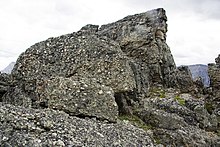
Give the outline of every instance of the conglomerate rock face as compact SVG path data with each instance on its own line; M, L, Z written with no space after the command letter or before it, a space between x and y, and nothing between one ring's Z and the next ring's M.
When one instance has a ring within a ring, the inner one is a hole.
M0 71L0 102L2 102L2 97L7 91L10 85L10 79L9 75L8 75L4 73L1 73Z
M118 109L117 104L115 101L114 94L113 90L109 87L102 85L96 81L91 81L91 79L85 78L74 78L76 79L70 78L57 77L55 78L44 81L38 81L36 91L38 98L37 102L44 107L50 108L52 109L61 110L71 115L85 117L95 117L99 119L105 119L111 121L116 121L118 114Z
M143 130L137 128L125 122L121 121L117 123L110 123L99 121L95 119L81 118L73 116L69 116L68 114L61 111L57 111L50 109L44 109L43 111L38 109L33 109L21 107L17 107L10 105L3 105L0 102L0 146L34 146L38 147L53 146L94 146L149 146L149 147L153 146L153 142L148 133Z
M77 32L45 40L32 46L19 56L11 75L0 75L0 103L0 146L158 146L166 145L171 146L220 146L220 140L218 134L218 115L209 111L202 95L198 98L194 94L202 91L194 83L188 68L184 66L176 68L170 49L166 43L167 19L164 9L159 8L139 14L128 16L116 22L101 26L89 24L83 27ZM213 82L213 89L217 92L218 82ZM215 112L219 108L215 102Z
M130 105L133 105L134 101L139 101L144 96L148 95L150 87L157 85L162 85L165 87L176 87L181 89L185 92L192 91L192 78L184 78L189 77L190 73L184 72L176 68L172 55L166 41L167 23L166 25L167 18L163 9L156 9L154 10L139 14L126 17L123 19L111 24L104 25L99 28L95 25L85 25L80 31L54 38L50 38L34 45L21 54L17 61L13 70L12 75L15 85L20 85L11 91L17 91L16 95L21 95L25 99L29 99L33 103L25 104L22 99L21 104L27 106L30 104L34 107L38 107L35 102L38 100L38 96L35 91L37 79L47 79L51 77L66 77L64 78L77 77L91 78L98 81L103 85L107 86L113 89L116 95L116 101L120 104L122 108L119 112L128 113L132 113L129 108ZM4 99L8 102L7 100L14 99L12 94L7 94ZM16 99L13 101L21 101Z
M210 78L210 83L209 94L207 98L206 97L207 105L206 103L208 110L209 108L210 113L213 113L217 115L218 117L218 129L220 133L220 55L217 55L219 56L215 59L216 63L217 64L209 64L208 67L208 71Z
M163 9L157 9L156 11L152 11L148 13L144 13L136 15L129 16L125 18L114 23L109 24L101 26L98 32L99 36L105 36L114 40L119 43L122 50L126 55L132 59L130 65L134 71L137 89L137 92L140 93L146 94L150 85L157 84L155 83L170 86L169 81L171 77L169 77L174 71L176 68L172 55L168 46L165 41L166 41L167 23L166 25L167 18Z

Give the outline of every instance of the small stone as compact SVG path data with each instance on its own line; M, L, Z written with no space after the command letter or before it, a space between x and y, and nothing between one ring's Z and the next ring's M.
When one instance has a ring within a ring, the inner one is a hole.
M4 136L2 139L3 141L7 141L9 138Z
M57 133L52 133L52 137L56 137L57 135Z
M55 141L54 144L55 145L60 147L64 147L65 145L65 143L61 140L57 140L59 141Z
M103 90L99 90L98 94L100 94L100 95L104 93Z

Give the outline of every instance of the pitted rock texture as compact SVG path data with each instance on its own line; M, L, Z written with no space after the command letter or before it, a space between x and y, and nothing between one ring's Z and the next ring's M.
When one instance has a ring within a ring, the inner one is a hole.
M32 46L20 55L11 74L15 84L17 87L19 92L26 97L30 97L33 106L37 98L36 89L36 81L39 79L45 79L58 76L68 78L73 76L78 77L94 78L102 84L113 89L115 93L125 93L124 95L132 93L132 95L121 97L118 103L124 103L124 105L133 105L128 101L139 101L142 96L148 95L148 91L151 86L159 84L165 87L175 87L183 89L184 91L191 91L192 83L192 77L188 76L189 73L179 74L180 70L177 70L171 53L166 41L167 23L166 25L167 18L163 9L157 9L139 14L126 17L123 19L113 23L101 26L98 30L98 25L85 25L80 31L54 38L50 38L45 41L40 42ZM6 99L12 99L8 93ZM124 108L126 112L129 108Z
M209 95L208 96L206 99L206 105L210 113L216 114L218 117L218 127L219 125L218 129L220 133L220 89L220 61L220 55L217 55L219 56L215 59L216 63L217 64L209 64L208 67L208 71L210 78L210 88L208 90Z
M158 10L150 11L147 13L143 13L126 17L125 18L114 23L109 24L101 26L98 32L100 36L105 36L114 40L118 42L123 52L129 57L134 60L130 64L134 72L136 81L137 92L142 94L146 94L148 92L148 88L152 85L156 83L170 86L169 82L170 78L169 75L173 73L176 68L176 66L169 48L165 41L166 41L167 23L166 25L167 18L163 9L156 9Z
M8 74L4 73L1 73L0 71L0 102L2 102L2 98L5 93L7 92L10 86L10 77Z
M112 88L115 91L112 93L123 92L132 92L136 88L135 79L133 75L133 72L129 64L130 59L122 52L120 46L115 42L107 38L98 37L94 32L97 28L97 26L91 25L87 25L78 32L61 36L56 38L50 38L45 41L35 44L19 56L11 75L16 86L9 88L13 90L6 94L3 102L5 102L13 104L18 101L23 106L37 107L36 103L40 94L36 93L37 81L42 79L46 80L52 77L62 77L66 78L77 77L82 77L91 81L98 81L99 84ZM99 111L100 109L98 105L94 109L94 111ZM27 99L32 102L27 104L25 102ZM110 105L114 107L109 110L115 110L115 106ZM79 96L74 99L81 99ZM66 84L61 82L58 84ZM16 97L16 95L20 95L20 97ZM115 111L112 113L115 114Z
M37 82L37 86L36 91L38 97L36 102L43 107L59 110L61 110L71 115L82 117L95 117L99 119L112 121L116 122L118 114L118 109L117 104L115 101L114 94L113 90L109 87L102 85L96 81L92 81L91 79L85 78L70 78L56 77L45 81L41 81Z
M151 90L151 96L142 100L142 109L140 106L134 113L145 122L145 124L151 128L153 133L153 137L157 142L166 146L212 146L220 146L220 137L216 133L218 125L217 118L216 114L209 114L205 106L205 103L203 99L199 99L189 94L185 93L184 94L174 89L158 89L160 88ZM208 129L210 131L204 131Z
M18 59L12 72L12 75L15 81L22 82L20 81L29 82L36 84L34 80L44 78L49 78L52 76L69 77L76 76L80 76L90 78L95 78L105 85L112 87L116 91L127 91L135 89L135 83L133 77L133 73L130 68L128 63L128 59L121 50L119 46L114 42L108 39L100 38L93 34L89 34L82 29L76 33L65 35L55 38L50 38L45 41L36 44L31 47L24 52ZM33 90L35 88L33 84Z
M0 102L0 146L33 146L37 147L52 146L94 146L92 147L101 146L149 146L149 147L153 146L153 142L148 133L143 130L136 127L130 124L120 121L117 123L108 123L92 119L87 118L83 119L76 117L70 116L64 112L48 109L41 110L37 109L32 109L21 107L16 107L12 105L3 105Z

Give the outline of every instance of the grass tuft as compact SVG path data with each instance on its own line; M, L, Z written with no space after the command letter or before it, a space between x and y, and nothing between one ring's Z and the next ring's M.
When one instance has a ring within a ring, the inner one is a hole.
M120 115L119 118L121 120L128 120L132 124L137 127L138 127L146 131L152 129L152 126L146 124L138 117L134 115Z
M178 96L175 96L174 100L175 98L176 102L177 100L179 104L183 106L185 105L185 99L182 98Z

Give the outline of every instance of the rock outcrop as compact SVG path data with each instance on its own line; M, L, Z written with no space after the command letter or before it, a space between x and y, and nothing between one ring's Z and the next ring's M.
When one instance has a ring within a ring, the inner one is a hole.
M208 95L206 99L206 106L209 111L211 114L215 114L218 118L218 132L220 132L220 89L219 91L220 87L220 55L217 55L219 56L215 59L216 63L217 64L209 64L208 67L208 71L210 78L210 88L208 88Z
M100 146L159 146L163 145L174 146L220 146L220 139L216 131L218 127L218 117L216 113L210 113L206 106L203 96L197 97L200 90L194 82L187 66L176 67L170 49L166 43L167 21L165 10L160 8L139 14L128 16L116 22L101 26L93 25L86 25L77 32L49 39L35 44L20 55L10 75L6 75L10 80L0 80L7 83L2 86L0 109L0 146Z
M0 102L2 102L2 98L5 93L7 92L10 85L10 78L8 74L4 73L1 73L0 71Z
M39 147L48 146L95 146L149 146L153 146L153 142L148 133L141 129L139 129L125 122L121 121L117 123L109 123L100 121L95 119L84 118L84 119L78 117L70 116L66 113L50 109L45 109L43 110L20 107L16 107L11 105L3 105L0 102L0 146L35 146Z
M216 131L218 126L218 122L216 114L209 114L205 106L205 102L203 98L198 99L190 94L186 93L182 93L178 90L177 92L175 89L163 89L160 88L151 90L151 96L142 100L142 109L140 106L134 113L144 121L146 125L150 126L152 129L153 138L158 142L165 145L170 145L174 144L176 146L216 146L220 145L219 138L215 132L210 131ZM209 132L204 131L209 129Z

